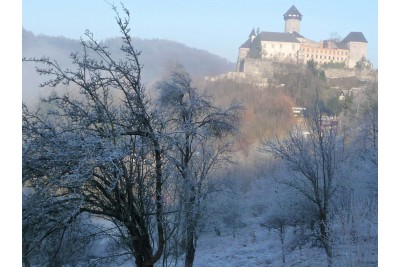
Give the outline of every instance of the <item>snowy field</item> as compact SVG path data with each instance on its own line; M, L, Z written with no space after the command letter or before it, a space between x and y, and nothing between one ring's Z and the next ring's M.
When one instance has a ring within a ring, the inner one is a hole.
M234 267L249 266L282 266L281 252L278 233L274 231L270 231L256 224L254 224L236 231L234 238L232 232L226 232L218 236L211 234L206 235L202 238L200 238L195 262L195 266L204 267L230 266ZM326 262L324 256L323 251L319 249L308 249L293 252L287 255L287 264L284 266L324 266Z
M205 233L199 238L194 265L196 267L253 267L257 266L288 267L318 267L327 266L326 256L323 249L309 246L301 249L297 249L286 254L286 263L282 265L281 246L278 233L272 230L270 231L258 223L259 218L254 218L246 222L249 225L237 230L223 229L219 237L213 232ZM377 255L370 255L371 261L361 263L353 256L349 256L351 248L349 248L349 254L341 257L335 256L334 267L370 267L377 266ZM178 262L177 267L184 267L184 257ZM363 252L373 254L374 249L370 247ZM132 266L132 262L126 262L122 267Z

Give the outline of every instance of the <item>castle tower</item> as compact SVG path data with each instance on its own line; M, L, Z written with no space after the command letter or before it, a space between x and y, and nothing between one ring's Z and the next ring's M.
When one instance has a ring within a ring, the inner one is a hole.
M362 32L351 32L340 42L346 44L347 48L349 49L348 62L347 66L350 68L354 68L359 60L363 59L361 58L366 58L367 52L368 42Z
M292 7L282 16L284 16L285 24L285 32L295 32L300 33L300 23L302 19L302 15L293 4Z

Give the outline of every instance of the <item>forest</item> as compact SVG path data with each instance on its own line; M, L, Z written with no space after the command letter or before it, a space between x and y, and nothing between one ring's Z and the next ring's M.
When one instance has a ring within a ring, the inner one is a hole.
M97 41L94 34L88 31L79 43L72 42L75 49L65 56L70 61L64 65L50 56L28 56L23 58L24 69L34 67L40 79L32 78L28 85L38 80L47 91L36 104L22 102L22 262L24 266L269 266L378 266L378 85L376 81L343 80L340 89L332 89L322 70L310 62L305 66L283 65L266 87L226 80L208 82L200 77L229 69L231 64L207 54L209 62L219 62L219 67L208 69L194 61L180 60L181 55L161 69L141 62L148 56L136 47L136 39L131 36L129 12L123 6L121 11L114 7L116 22L121 31L121 38L105 42ZM302 107L305 111L294 117L292 107ZM341 98L342 90L348 92Z

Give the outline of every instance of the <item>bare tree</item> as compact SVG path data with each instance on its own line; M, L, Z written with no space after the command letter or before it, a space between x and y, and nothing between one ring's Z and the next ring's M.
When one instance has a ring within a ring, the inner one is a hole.
M213 105L211 98L192 86L190 77L181 66L174 70L169 78L159 83L158 88L160 92L160 105L167 122L166 127L171 139L171 148L168 157L174 167L178 178L176 181L179 195L180 219L180 227L177 234L181 234L184 252L186 253L185 262L186 267L193 266L196 244L199 234L199 224L202 216L203 200L211 190L209 178L211 173L230 162L232 147L228 140L229 135L234 134L238 129L241 106L236 104L226 109L218 108Z
M303 206L304 196L295 191L293 188L287 187L274 180L267 180L263 179L255 184L259 187L263 187L258 184L262 181L266 188L262 188L262 191L265 195L263 200L267 207L263 215L264 219L260 226L266 227L268 230L272 230L278 233L281 246L281 252L282 266L285 266L287 253L291 247L295 247L300 243L298 242L289 242L292 240L287 241L287 234L288 230L298 227L303 227L307 220L306 218L311 218ZM295 245L290 246L291 243ZM282 173L278 175L283 175Z
M164 128L155 110L152 109L144 87L141 82L142 67L139 62L140 52L135 50L129 32L129 11L123 7L125 18L121 17L117 9L113 7L122 36L123 44L120 49L125 55L123 60L114 59L107 47L96 41L88 30L85 35L87 40L81 40L81 52L70 53L74 69L63 69L56 61L45 57L24 59L37 64L37 73L50 77L42 86L56 86L60 84L74 86L80 92L76 95L68 92L62 95L55 94L42 101L52 104L49 112L33 111L23 106L23 167L24 185L45 196L47 205L52 208L59 207L64 218L73 218L85 212L94 215L100 216L114 222L115 228L124 242L127 253L133 256L137 266L153 266L161 257L165 244L163 198L164 161L162 141ZM40 212L43 202L39 202L36 211Z
M268 153L272 153L275 157L280 158L286 163L291 171L292 175L283 181L284 183L294 188L304 195L312 204L316 209L318 215L315 222L318 226L318 238L321 242L328 258L328 266L332 266L332 241L330 225L331 207L331 202L335 187L335 181L337 177L339 142L336 128L325 124L320 108L318 96L314 106L314 108L305 119L305 123L304 128L299 128L293 132L289 132L285 138L272 141L266 141L262 150Z

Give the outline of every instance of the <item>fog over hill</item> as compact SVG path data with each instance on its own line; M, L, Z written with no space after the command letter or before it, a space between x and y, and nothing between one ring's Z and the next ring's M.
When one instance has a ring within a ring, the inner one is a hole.
M207 75L215 75L228 72L234 69L235 65L227 60L204 50L189 47L183 44L174 41L157 39L145 39L133 38L133 42L137 50L141 51L140 62L143 66L143 82L148 88L152 87L154 83L161 79L167 74L169 70L177 64L182 64L194 79L201 79ZM47 56L56 60L61 65L67 67L71 67L70 53L80 51L80 41L61 37L54 37L42 35L36 35L29 31L22 29L22 53L23 57L38 57ZM43 96L52 90L48 88L39 88L38 85L46 78L40 76L36 73L34 64L30 63L24 63L22 71L23 85L23 100L27 102L35 102L38 96ZM121 42L121 38L112 38L103 41L104 44L109 47L111 52L118 57L122 55L119 49Z

